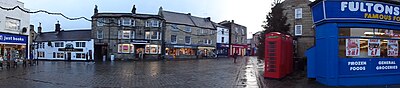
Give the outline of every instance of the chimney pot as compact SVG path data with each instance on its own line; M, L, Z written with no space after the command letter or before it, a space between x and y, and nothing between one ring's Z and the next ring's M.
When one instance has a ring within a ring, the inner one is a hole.
M55 32L60 32L61 28L58 20L56 25L55 23Z
M39 34L42 33L42 29L40 21L39 23L38 32Z

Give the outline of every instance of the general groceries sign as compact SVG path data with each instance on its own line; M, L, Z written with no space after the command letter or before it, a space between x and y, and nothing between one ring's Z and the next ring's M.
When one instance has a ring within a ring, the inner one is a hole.
M340 74L345 74L343 75L350 74L362 74L381 73L387 73L400 72L400 68L399 67L400 61L399 59L391 58L363 58L357 59L353 58L351 59L340 59Z
M387 3L369 1L359 0L350 1L332 0L326 0L328 1L324 1L320 2L312 8L313 10L314 22L317 23L324 20L354 20L373 21L379 21L400 23L400 5L389 4Z
M0 33L0 43L11 44L23 44L23 45L27 44L28 39L27 36L21 35L8 34Z

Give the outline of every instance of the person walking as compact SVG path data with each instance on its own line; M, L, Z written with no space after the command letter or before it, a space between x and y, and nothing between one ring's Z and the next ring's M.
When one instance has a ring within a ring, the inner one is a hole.
M3 61L4 61L2 56L1 58L0 56L0 66L2 70L3 68Z
M234 56L234 62L235 64L238 56L238 53L234 53L233 58Z

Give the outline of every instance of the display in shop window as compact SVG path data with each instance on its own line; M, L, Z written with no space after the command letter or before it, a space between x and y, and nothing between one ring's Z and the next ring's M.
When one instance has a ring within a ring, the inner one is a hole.
M398 56L398 40L389 40L387 46L387 55L390 56Z
M380 56L380 40L378 39L368 39L368 56Z
M346 39L346 56L359 56L360 48L360 40L358 39Z

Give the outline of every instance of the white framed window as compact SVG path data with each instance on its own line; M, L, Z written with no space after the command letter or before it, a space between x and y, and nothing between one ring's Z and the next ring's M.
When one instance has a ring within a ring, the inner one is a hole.
M78 47L85 47L86 46L86 42L76 42L75 46Z
M295 25L295 35L298 36L302 35L302 25Z
M224 43L224 37L221 37L221 43Z
M64 47L64 42L55 42L55 47Z
M118 44L118 53L134 53L135 49L134 51L134 45L132 44Z
M161 33L157 31L148 31L146 32L145 33L145 39L156 40L161 40Z
M130 39L131 35L131 31L123 30L122 33L122 39Z
M160 27L160 22L157 20L150 20L146 21L145 25L146 23L145 27Z
M221 32L223 36L225 32L223 28L221 31Z
M302 8L299 8L295 9L295 19L301 19L302 17Z
M64 53L56 53L56 58L64 58Z
M105 20L104 18L98 18L97 21L97 26L104 26L106 21Z
M20 24L21 24L19 19L17 19L6 17L6 21L5 26L6 24L5 28L6 27L5 29L7 30L18 31L20 28Z
M204 44L211 45L212 44L212 40L206 39L204 40Z
M145 53L148 54L161 54L161 46L159 45L146 45L145 49Z
M239 28L235 27L235 33L239 33Z
M175 24L171 24L171 30L174 31L179 31L179 29L177 25Z
M172 44L176 44L177 42L177 35L171 35L171 42Z
M97 33L97 39L103 39L103 34L104 36L103 31L104 30L98 30Z
M131 26L132 25L131 21L132 23L131 19L127 18L123 18L121 19L122 21L122 25L125 26Z
M187 32L191 32L192 31L190 26L186 26L185 30L183 31Z
M45 53L43 52L39 52L38 51L37 56L43 58L45 57Z
M245 35L245 30L243 29L241 29L242 35Z
M191 44L191 36L185 36L185 44Z

